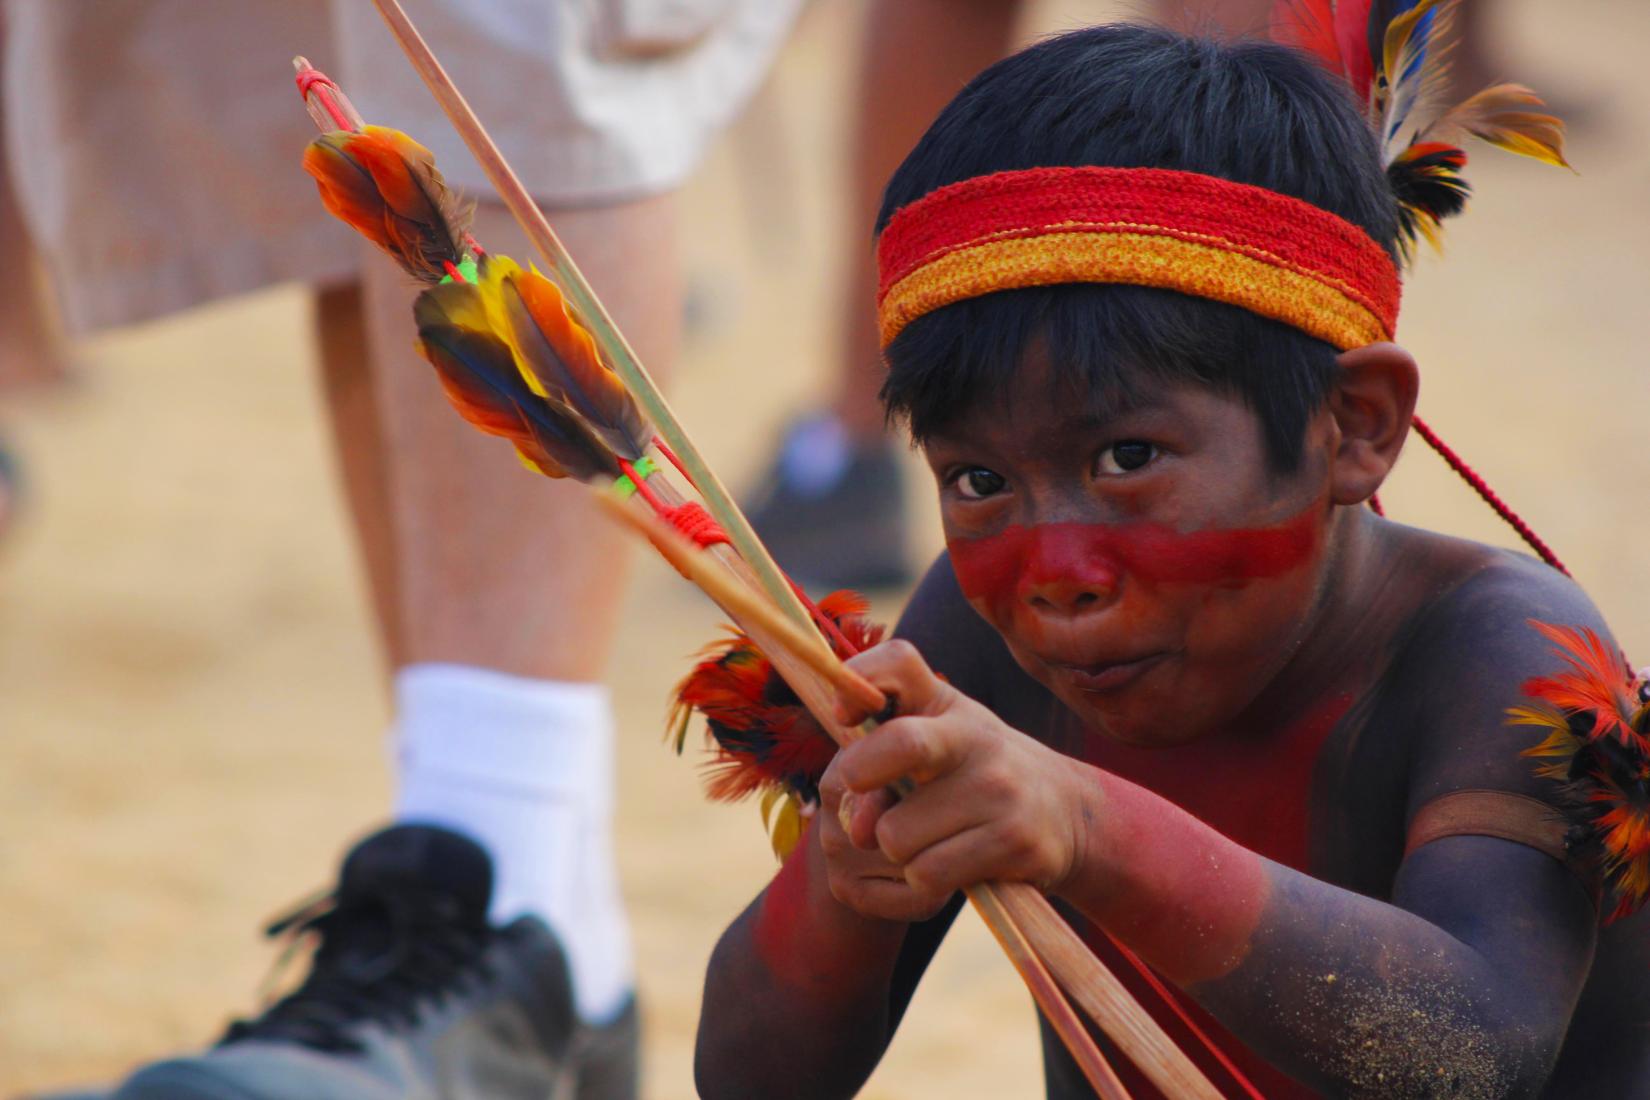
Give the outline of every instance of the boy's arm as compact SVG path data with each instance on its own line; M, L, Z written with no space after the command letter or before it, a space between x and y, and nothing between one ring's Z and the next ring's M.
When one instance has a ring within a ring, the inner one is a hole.
M842 758L850 788L873 790L883 771L928 772L917 795L875 819L854 820L854 840L877 843L929 892L986 877L1028 877L1067 899L1183 986L1247 1043L1283 1069L1331 1095L1531 1097L1541 1091L1589 967L1597 920L1590 898L1569 869L1533 848L1484 836L1452 836L1424 845L1403 861L1388 901L1364 896L1267 861L1133 783L1054 755L997 727L966 700L947 699L944 684L925 687L908 654L878 652L856 667L906 700L933 699L929 718L889 726ZM1389 694L1411 702L1401 721L1364 732L1409 749L1411 813L1439 794L1476 788L1545 795L1518 752L1529 743L1504 721L1525 677L1554 672L1555 660L1526 617L1603 628L1589 604L1568 585L1525 576L1471 583L1432 612L1444 624L1409 647ZM996 800L979 821L943 821L938 805L978 805Z
M778 875L722 935L709 964L695 1055L695 1077L700 1095L706 1099L754 1097L836 1098L854 1096L879 1061L923 972L959 908L955 900L930 920L909 924L861 916L831 896L818 834L824 814L818 815Z
M884 1052L920 978L961 905L961 895L954 897L932 918L914 923L865 917L833 896L823 852L830 847L839 863L862 862L870 876L889 865L877 855L852 853L831 805L817 814L777 876L723 934L709 963L695 1054L695 1078L702 1097L847 1097L857 1092ZM902 617L896 633L915 640L945 674L984 695L990 692L980 675L1002 644L961 598L944 557L930 571Z
M1423 1092L1429 1080L1460 1081L1456 1095L1520 1096L1538 1094L1556 1058L1590 965L1598 921L1593 900L1577 874L1535 847L1482 835L1447 835L1418 847L1401 863L1386 904L1268 865L1268 897L1241 963L1193 992L1227 1020L1249 1016L1245 1038L1306 1078L1340 1091L1401 1095ZM1518 754L1539 738L1507 723L1506 708L1523 702L1523 681L1556 671L1558 661L1529 618L1607 630L1579 588L1537 564L1499 565L1460 587L1433 610L1390 674L1387 695L1398 703L1364 737L1391 737L1409 750L1407 821L1445 794L1485 789L1549 801L1557 785L1535 776L1532 762ZM1268 999L1285 1011L1257 1015Z

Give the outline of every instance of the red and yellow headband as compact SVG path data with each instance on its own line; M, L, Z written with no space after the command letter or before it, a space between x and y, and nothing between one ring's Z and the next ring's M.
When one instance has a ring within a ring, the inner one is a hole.
M1261 188L1183 171L1141 168L1062 167L1002 172L945 186L896 211L879 239L879 322L882 347L887 347L910 321L953 302L1001 290L1069 283L1117 283L1163 288L1231 304L1291 325L1344 351L1393 337L1401 292L1393 259L1360 228L1307 202Z

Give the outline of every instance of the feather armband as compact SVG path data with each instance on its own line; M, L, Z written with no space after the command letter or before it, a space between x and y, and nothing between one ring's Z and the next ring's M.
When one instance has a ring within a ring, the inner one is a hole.
M749 637L731 627L729 639L707 647L696 666L676 689L669 722L670 738L678 753L682 752L694 710L704 716L713 755L706 767L705 791L712 800L737 801L758 793L775 854L784 859L799 838L804 815L818 805L820 780L838 747ZM865 618L869 603L856 592L837 591L819 601L818 611L835 626L832 647L844 659L881 641L885 629Z
M1634 913L1650 895L1650 680L1631 674L1622 655L1591 630L1532 622L1564 661L1567 669L1555 675L1530 679L1522 687L1531 702L1508 710L1510 724L1535 727L1547 731L1544 740L1522 754L1542 761L1536 774L1560 784L1558 802L1572 825L1566 842L1572 856L1595 865L1613 904L1606 916L1606 923Z

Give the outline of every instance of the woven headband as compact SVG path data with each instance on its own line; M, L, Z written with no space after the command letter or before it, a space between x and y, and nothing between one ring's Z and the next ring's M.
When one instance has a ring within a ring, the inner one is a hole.
M1189 172L1142 168L1064 167L1001 172L945 186L896 211L878 240L880 341L885 349L909 322L944 305L1000 290L1070 283L1116 283L1163 288L1234 305L1287 324L1345 350L1392 338L1401 294L1398 273L1390 256L1362 229L1307 202L1261 188Z

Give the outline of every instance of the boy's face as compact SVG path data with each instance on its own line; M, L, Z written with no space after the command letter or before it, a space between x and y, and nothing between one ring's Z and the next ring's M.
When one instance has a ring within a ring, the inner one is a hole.
M1050 367L1034 348L1016 375L1005 400L986 402L928 441L924 451L938 481L946 538L956 576L971 605L1002 634L1019 663L1081 717L1119 740L1142 746L1184 744L1218 730L1244 712L1297 650L1319 606L1329 553L1328 413L1312 419L1299 471L1283 476L1270 471L1259 419L1240 401L1196 385L1141 382L1132 408L1101 419L1074 401L1049 399L1067 388L1050 382Z

